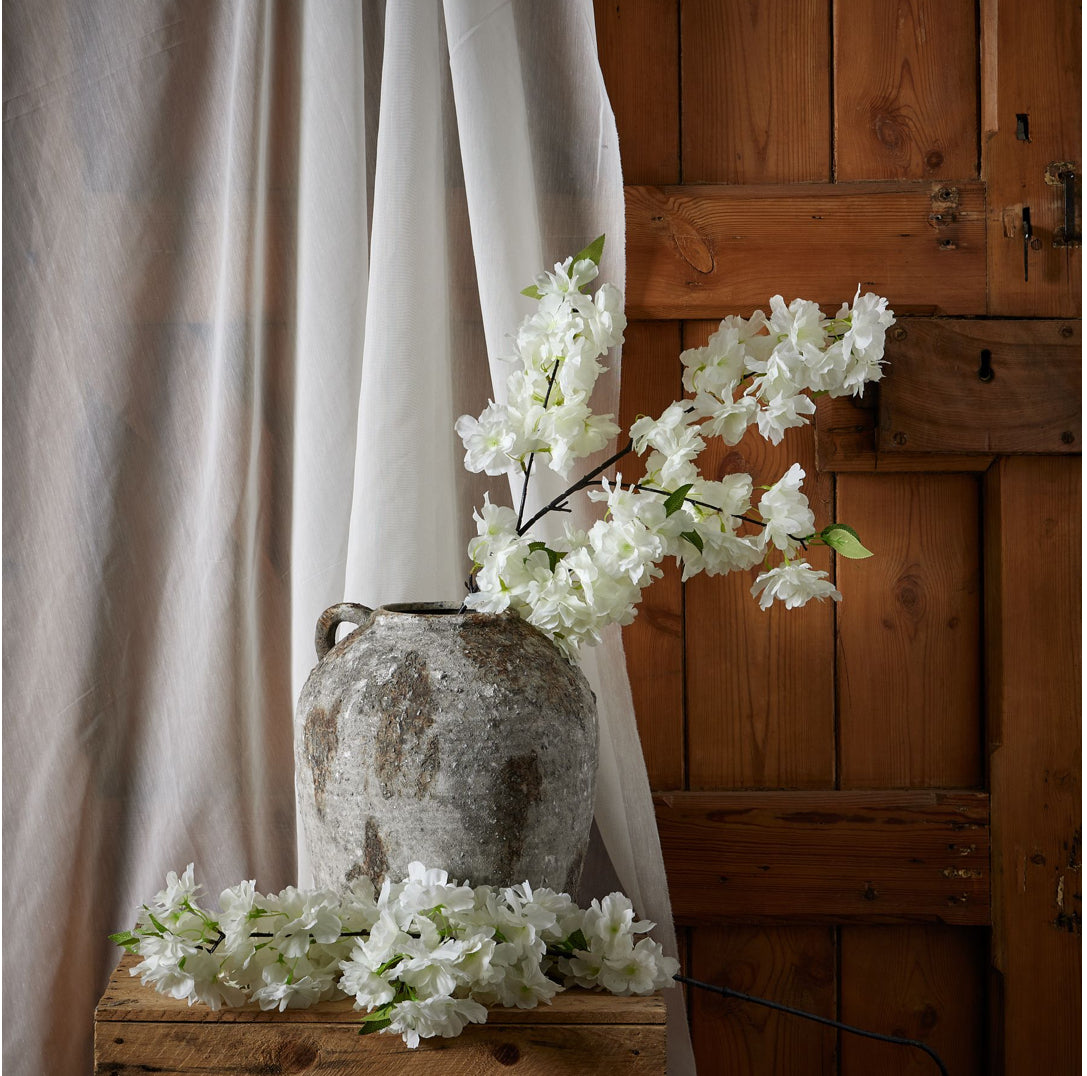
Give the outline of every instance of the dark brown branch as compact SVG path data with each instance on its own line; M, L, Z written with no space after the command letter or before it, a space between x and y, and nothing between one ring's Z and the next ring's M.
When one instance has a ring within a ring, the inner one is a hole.
M570 496L592 483L596 478L633 449L633 441L628 441L626 446L555 498L541 509L522 526L518 526L517 535L522 536L537 521L549 512L566 510L565 503Z

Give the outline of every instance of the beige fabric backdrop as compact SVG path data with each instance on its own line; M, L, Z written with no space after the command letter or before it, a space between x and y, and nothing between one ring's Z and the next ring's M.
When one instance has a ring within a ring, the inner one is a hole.
M451 424L462 411L478 412L492 391L489 371L526 307L516 293L543 267L607 230L606 278L622 285L622 191L615 128L597 64L590 1L319 0L309 3L94 0L10 0L4 7L4 1062L12 1074L88 1072L92 1008L118 955L104 935L131 924L136 906L191 859L211 892L247 876L268 890L307 876L304 848L296 861L292 749L292 704L312 662L316 616L332 602L456 598L462 591L477 479L465 475ZM618 636L585 663L601 702L602 760L597 823L620 883L671 944L667 893ZM677 1034L674 1073L691 1067L684 1034ZM614 409L618 381L601 386Z

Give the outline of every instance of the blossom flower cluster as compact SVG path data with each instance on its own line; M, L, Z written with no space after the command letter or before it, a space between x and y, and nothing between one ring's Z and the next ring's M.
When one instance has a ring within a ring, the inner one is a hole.
M522 518L534 461L541 459L565 478L573 461L600 451L619 430L612 415L594 416L587 400L603 367L599 360L620 341L625 322L620 293L607 283L592 296L583 291L596 276L604 237L555 267L524 292L538 302L517 333L506 404L490 403L478 419L463 415L456 423L469 471L522 476L521 510L486 502L475 514L477 534L468 547L474 570L466 607L495 614L510 609L546 634L573 660L582 644L598 644L603 626L632 621L644 588L661 575L664 559L675 557L684 579L763 567L751 589L763 610L778 600L791 609L813 599L842 598L825 571L817 571L802 557L809 545L827 545L849 558L870 556L851 527L836 522L816 532L814 515L801 488L805 473L797 463L756 499L752 476L740 473L709 481L696 463L711 437L735 446L750 428L777 445L787 429L806 424L816 408L811 394L855 395L881 376L886 332L895 319L884 298L859 292L830 318L812 301L771 298L769 313L725 317L706 345L682 352L684 398L669 405L659 417L642 416L630 427L628 445L526 521ZM566 524L562 537L546 542L533 537L530 527L547 512L566 510L569 496L592 485L587 496L604 504L604 516L585 531ZM644 458L644 478L624 484L620 472L612 483L602 473L631 451Z
M637 920L630 900L617 892L580 909L567 894L523 884L500 888L456 883L446 872L414 862L401 882L384 881L380 891L364 878L343 894L289 887L274 895L260 895L251 880L226 889L220 896L217 917L202 908L192 863L180 876L170 871L164 889L140 911L135 929L110 938L142 958L129 972L164 994L215 1009L255 1002L264 1010L306 1007L326 998L349 996L364 1013L361 1031L399 1034L410 1048L425 1037L456 1037L467 1023L485 1023L489 1005L532 1008L568 987L602 988L616 994L649 994L671 984L679 963L645 935L655 924Z

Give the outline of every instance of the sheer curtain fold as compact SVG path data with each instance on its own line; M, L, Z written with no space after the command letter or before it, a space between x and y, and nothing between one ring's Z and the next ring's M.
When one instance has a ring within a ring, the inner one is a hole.
M458 598L468 566L465 548L485 482L464 472L452 422L501 390L509 337L529 306L517 293L542 269L606 230L605 279L623 283L623 201L615 126L597 65L589 0L490 2L486 0L334 0L319 4L15 0L4 7L4 896L6 908L4 1062L14 1074L87 1072L92 1008L117 955L104 934L130 925L136 907L192 859L210 892L247 876L268 890L307 876L303 849L296 864L292 752L294 699L314 662L313 624L330 603ZM673 945L667 891L617 631L585 663L600 702L602 762L596 826L608 853L592 876L613 873ZM692 1071L685 1030L673 1038L672 1072ZM617 410L618 369L602 382L598 410Z

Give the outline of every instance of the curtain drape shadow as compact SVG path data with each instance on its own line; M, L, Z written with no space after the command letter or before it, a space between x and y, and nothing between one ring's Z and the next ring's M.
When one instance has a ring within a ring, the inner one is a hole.
M88 1072L93 1008L118 955L104 937L131 924L137 906L191 860L210 893L246 877L266 890L307 879L304 850L296 860L292 753L294 700L313 662L313 625L324 608L344 598L365 603L459 598L469 565L464 553L483 486L464 471L452 423L461 412L478 413L505 372L500 356L526 308L518 293L540 270L608 232L602 278L623 285L623 202L617 136L596 58L592 3L407 0L315 4L14 0L4 6L4 902L4 1063L16 1074ZM597 817L601 857L589 877L615 877L674 950L667 891L617 631L585 664L600 701L603 757ZM672 1072L693 1071L678 992ZM617 410L618 368L602 386L598 411Z

